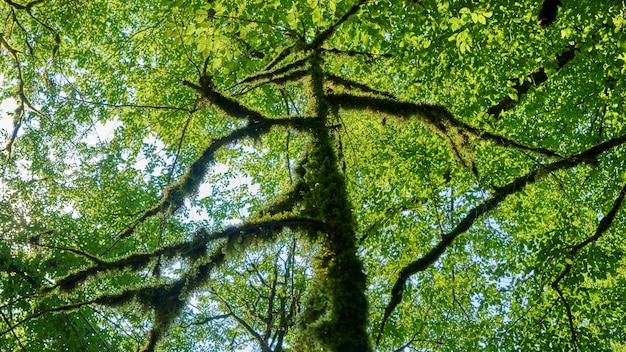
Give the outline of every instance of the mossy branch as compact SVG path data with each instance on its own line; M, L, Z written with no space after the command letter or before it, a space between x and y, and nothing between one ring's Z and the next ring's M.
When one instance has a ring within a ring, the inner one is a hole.
M283 213L290 213L294 212L295 208L298 204L301 204L305 197L310 191L310 187L304 182L297 182L292 189L280 197L277 201L258 211L252 218L256 218L260 219L270 216L268 217Z
M55 313L74 311L82 307L95 304L109 305L111 304L115 305L121 302L126 302L127 298L126 293L118 293L120 294L105 295L86 301L54 307L53 308L43 309L36 312L25 317L14 324L10 325L8 329L0 332L0 336L2 336L14 330L14 329L27 322L38 318L46 314ZM132 296L128 298L129 302L133 297Z
M295 183L290 190L278 197L275 202L266 206L251 217L251 219L257 219L259 220L273 217L280 214L290 214L295 215L300 212L295 208L299 205L301 205L306 196L310 193L310 187L304 180L305 172L306 174L305 166L308 160L307 155L301 160L299 161L295 169Z
M254 237L266 237L270 234L276 234L286 228L294 230L300 230L304 229L318 232L327 233L330 229L329 225L325 222L313 219L301 217L289 217L282 219L268 220L257 223L247 223L218 232L209 235L207 239L209 241L225 238L230 240L234 240L239 237L250 239Z
M151 263L155 258L163 258L167 259L174 258L188 259L194 262L207 255L208 244L219 239L227 239L232 242L243 239L249 241L258 238L268 238L268 235L278 233L286 228L295 229L308 229L323 232L329 231L328 225L320 221L299 217L287 217L280 219L245 223L241 225L227 228L223 230L211 233L202 228L195 233L193 240L161 248L149 253L134 254L108 261L99 260L95 265L73 272L58 280L56 284L41 291L41 293L48 293L57 288L67 291L73 290L76 286L97 275L103 275L108 272L131 268L135 271L143 269Z
M218 150L236 141L249 137L255 137L261 134L268 132L271 125L264 122L252 122L245 126L236 130L225 136L214 140L204 151L188 168L178 181L166 188L162 197L156 204L142 213L142 215L121 231L115 239L101 254L105 254L113 248L119 241L128 237L133 233L138 225L144 222L149 218L161 213L178 210L183 204L186 198L196 194L210 166L214 161L215 155Z
M243 90L236 95L240 96L249 93L249 92L266 84L270 84L279 87L284 87L286 83L292 83L298 81L302 79L308 75L308 71L305 67L304 69L295 70L284 75L272 77L266 80L264 80Z
M295 50L298 43L297 44L293 44L285 48L276 55L277 56L268 63L265 68L264 66L263 72L267 72L273 70L276 65L277 65L290 55Z
M226 96L217 90L213 84L210 76L205 76L200 78L200 85L185 81L182 83L197 91L202 97L207 99L219 111L226 115L239 120L249 120L249 125L243 128L253 128L260 134L267 133L271 127L276 126L289 127L306 132L313 126L309 118L299 116L293 117L280 117L274 118L268 117L253 109L242 104L234 98ZM233 138L233 140L251 136L245 134L244 136Z
M224 264L225 255L219 250L213 254L209 260L195 267L173 283L165 283L160 285L139 287L125 290L117 293L102 295L93 299L77 303L69 304L41 310L24 318L11 326L7 330L0 332L0 337L28 321L38 318L45 314L60 312L73 311L88 305L100 305L112 307L119 307L135 301L144 306L154 310L155 316L152 328L148 336L146 344L142 351L152 351L173 320L178 316L186 304L187 297L208 279L209 274L214 267Z
M210 272L215 268L225 263L228 251L245 249L247 245L256 241L273 240L275 235L285 229L327 232L332 228L327 224L317 220L295 217L252 223L247 223L210 234L203 230L199 231L195 240L171 246L149 253L133 255L110 262L102 262L89 268L71 274L62 279L54 286L43 290L42 294L49 293L56 287L70 291L89 278L113 270L119 270L129 267L136 271L148 265L152 259L159 257L173 257L177 255L183 258L193 258L193 264L190 270L178 280L173 283L167 283L155 286L132 288L116 294L103 295L97 298L77 304L66 305L38 312L22 320L5 332L9 332L17 326L47 313L74 310L86 305L97 304L115 307L127 304L134 301L154 310L154 322L142 351L153 351L159 341L173 320L180 314L186 303L186 297L207 280ZM210 256L206 252L208 243L220 239L227 240L216 248Z
M383 53L377 54L363 51L351 50L342 50L334 48L322 48L323 52L332 54L341 55L349 57L360 56L364 56L368 58L367 63L371 62L379 58L390 58L394 55L387 53Z
M288 127L303 131L308 131L312 124L312 119L299 117L269 118L258 112L245 106L234 99L226 96L216 90L208 76L200 78L200 86L187 81L183 83L197 91L201 96L213 103L218 110L227 115L238 119L249 120L247 125L233 131L229 134L214 140L205 150L188 168L178 181L165 189L164 193L160 200L152 207L143 212L141 216L127 226L101 254L103 255L110 251L119 241L132 235L138 225L144 222L149 218L161 213L175 211L183 205L185 200L196 193L215 157L216 152L227 145L246 138L256 138L269 132L273 126Z
M371 96L356 95L343 93L344 94L332 94L328 95L328 101L335 106L345 109L379 112L405 119L416 117L427 126L448 140L450 138L450 127L471 134L479 139L487 141L503 147L511 147L516 149L534 152L548 156L559 157L559 154L546 148L527 146L507 138L472 126L455 118L445 107L438 105L420 104L393 99Z
M241 81L234 85L236 86L243 84L255 83L260 82L269 82L272 78L277 77L288 77L292 72L305 67L308 59L308 57L306 57L295 61L282 67L275 69L263 71L247 77Z
M138 225L144 222L149 218L158 214L176 210L182 206L185 200L196 193L215 157L216 152L227 145L246 138L257 138L261 135L268 133L273 126L291 127L300 130L308 130L311 124L310 119L300 117L270 118L266 117L260 113L243 105L233 98L227 97L216 90L208 76L203 76L199 85L186 81L182 83L197 91L203 97L210 101L224 114L239 119L248 120L248 124L224 136L214 140L204 151L188 168L178 181L165 189L164 193L160 200L152 207L143 212L142 215L121 231L112 243L102 251L101 256L110 251L119 241L132 235Z
M331 83L343 87L349 90L353 90L355 89L365 93L368 93L381 96L392 99L396 99L393 94L375 89L365 84L361 83L348 79L332 74L326 73L326 79Z
M144 350L151 351L173 320L180 314L186 303L187 297L208 279L210 273L214 268L223 264L225 260L225 255L222 250L218 249L207 260L193 268L180 278L172 283L165 283L158 285L137 287L111 294L104 294L90 300L40 310L27 316L0 333L0 336L10 332L17 327L29 321L50 313L74 311L82 307L92 305L101 305L111 307L119 307L135 301L142 305L155 311L155 319Z
M424 271L437 261L458 236L468 231L477 219L495 208L510 195L518 193L528 185L536 182L544 176L559 170L569 169L595 159L601 154L607 152L615 147L626 143L626 135L624 135L607 141L590 148L585 151L556 162L542 166L521 177L516 178L505 186L496 188L494 193L482 203L471 209L455 228L443 236L441 241L421 258L406 265L401 269L391 291L391 298L385 310L377 338L377 344L380 340L386 322L402 299L404 288L408 279L418 273ZM615 215L616 210L608 214ZM622 201L618 199L620 205Z

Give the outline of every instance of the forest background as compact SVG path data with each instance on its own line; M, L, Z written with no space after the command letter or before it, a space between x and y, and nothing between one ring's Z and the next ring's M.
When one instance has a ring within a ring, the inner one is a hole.
M626 301L625 217L621 207L626 192L625 47L626 6L620 1L328 0L201 0L106 1L102 0L0 1L0 100L6 110L0 128L0 347L15 351L361 351L374 350L415 351L626 351Z

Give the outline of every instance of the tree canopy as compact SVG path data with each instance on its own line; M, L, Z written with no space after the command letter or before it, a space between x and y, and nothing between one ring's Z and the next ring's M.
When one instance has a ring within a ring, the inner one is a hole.
M4 111L0 120L0 347L17 351L539 351L626 351L626 216L621 208L626 192L626 90L626 7L622 1L314 0L110 0L0 1L0 99Z

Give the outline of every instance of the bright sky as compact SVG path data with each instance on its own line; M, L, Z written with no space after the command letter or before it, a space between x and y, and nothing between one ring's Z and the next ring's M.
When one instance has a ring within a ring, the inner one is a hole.
M4 135L10 134L13 125L12 118L7 112L14 111L17 106L15 99L6 99L0 103L0 135L4 140Z
M12 131L13 123L12 117L6 111L13 111L17 105L15 100L11 99L6 99L0 103L0 149L4 148L8 137ZM4 184L0 178L0 192L4 192Z
M109 141L113 139L115 134L115 129L123 124L119 120L114 119L103 124L98 121L94 123L95 129L93 129L85 137L88 144L95 145L99 143ZM15 99L6 99L0 103L0 149L2 149L13 129L13 117L8 113L15 110L17 105ZM253 193L259 192L259 185L252 183L251 177L241 175L237 175L232 181L228 188L234 188L242 184L247 184L250 191ZM196 221L211 218L207 212L191 202L187 200L186 204L190 209L190 219ZM212 194L212 184L206 181L201 184L199 191L198 198L210 197ZM144 140L144 143L153 144L157 145L157 150L162 150L165 146L154 134ZM216 163L213 167L214 172L220 174L228 171L228 165L221 163ZM145 159L140 159L133 167L140 170L144 169L146 165ZM233 220L224 220L228 224L236 224L241 221ZM244 216L250 215L244 210ZM155 170L156 174L163 170ZM0 180L0 188L2 185L2 180ZM254 152L252 147L250 152Z

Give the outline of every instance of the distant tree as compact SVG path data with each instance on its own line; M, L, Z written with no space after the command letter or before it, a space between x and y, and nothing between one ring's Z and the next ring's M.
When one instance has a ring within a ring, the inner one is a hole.
M0 118L0 234L0 346L6 351L207 351L230 350L281 351L406 351L545 350L618 351L626 349L626 264L625 217L621 207L626 191L625 119L626 9L622 1L377 1L373 0L287 1L102 1L4 1L0 5L0 96L5 112Z

